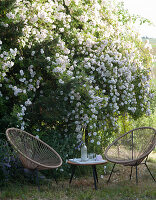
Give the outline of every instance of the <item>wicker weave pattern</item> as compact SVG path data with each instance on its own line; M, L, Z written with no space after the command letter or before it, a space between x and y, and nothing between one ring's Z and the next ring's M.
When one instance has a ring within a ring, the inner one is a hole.
M34 136L26 132L19 129L13 128L9 128L8 130L7 128L6 134L9 141L17 151L19 153L19 157L25 168L32 169L36 169L41 170L45 169L56 168L62 165L62 160L58 153L52 148L48 145L39 139L38 139Z
M140 164L144 159L144 158L148 156L148 155L154 148L156 144L156 130L150 127L143 127L135 129L134 129L126 133L118 138L106 149L105 154L106 159L112 162L120 164L133 166L136 165Z

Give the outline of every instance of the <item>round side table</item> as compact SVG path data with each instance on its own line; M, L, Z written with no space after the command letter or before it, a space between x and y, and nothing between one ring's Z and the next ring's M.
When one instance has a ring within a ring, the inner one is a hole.
M104 160L98 161L87 160L86 162L81 162L81 159L71 159L66 162L72 166L72 171L69 183L71 184L73 176L74 176L75 170L77 166L92 166L93 174L94 182L95 190L97 190L98 177L97 174L96 165L104 165L109 161Z

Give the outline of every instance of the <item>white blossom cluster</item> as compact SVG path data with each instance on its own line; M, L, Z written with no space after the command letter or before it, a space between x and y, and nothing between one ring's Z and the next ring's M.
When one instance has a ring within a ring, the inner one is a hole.
M0 81L3 80L6 75L6 71L7 73L11 67L12 68L14 65L14 60L17 54L17 50L16 48L14 49L10 48L10 51L4 51L2 47L2 42L0 39L0 63L1 67L0 76Z
M17 113L19 120L21 120L22 128L24 128L24 123L23 118L25 114L27 106L31 105L31 99L33 95L40 86L42 82L42 75L38 72L37 67L33 61L37 55L43 56L48 65L43 66L46 71L57 78L60 85L64 85L67 79L71 81L78 83L78 88L74 83L71 91L67 91L64 97L64 101L68 101L73 109L71 112L67 113L66 122L71 121L75 122L71 125L74 127L78 142L81 140L84 126L88 131L90 142L100 145L100 139L101 129L105 132L109 129L116 130L118 116L124 113L128 113L135 118L143 113L150 114L150 98L152 98L152 94L150 90L150 64L151 60L150 47L147 42L144 46L139 36L133 31L132 23L128 22L124 24L120 22L120 15L118 15L118 8L112 2L104 0L100 1L96 0L90 0L88 4L81 0L65 0L65 5L58 1L47 0L44 3L39 0L25 1L16 1L17 6L14 11L6 14L7 17L18 22L20 18L24 21L23 36L19 38L19 42L22 47L28 46L31 51L35 42L40 44L48 39L55 44L55 52L46 53L46 48L44 47L37 51L32 50L31 54L32 58L32 64L19 69L18 78L20 83L17 87L14 82L9 81L8 86L15 96L21 95L25 97L23 104L21 104L21 112ZM0 61L2 64L2 72L0 72L0 77L5 77L7 71L15 65L11 58L16 56L18 49L10 49L10 52L5 52L1 47L2 43L0 39ZM21 63L23 62L22 55L19 59ZM67 132L68 128L64 131Z

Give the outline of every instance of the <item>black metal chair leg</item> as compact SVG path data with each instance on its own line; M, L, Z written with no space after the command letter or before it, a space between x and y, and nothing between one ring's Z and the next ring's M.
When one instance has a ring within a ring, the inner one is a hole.
M56 183L57 185L58 183L58 182L55 175L54 174L52 170L52 175Z
M148 167L146 163L147 162L144 163L150 174L155 182L156 182L155 178L154 177Z
M97 179L96 174L96 169L94 165L92 167L93 171L93 175L94 181L95 190L97 190L97 186L96 183Z
M72 171L69 183L73 182L72 181L73 176L75 172L76 166L74 164L72 167Z
M132 165L131 168L130 179L131 180L132 175L132 171L133 167Z
M34 170L35 174L36 183L38 187L39 192L40 190L39 179L38 174L38 170L36 169Z
M113 172L114 168L116 164L116 162L113 166L111 173L108 180L107 179L107 183L109 183L111 176Z
M58 182L55 176L54 175L54 179L56 183L57 185L58 183Z
M138 180L137 169L137 164L136 166L136 184L138 184Z

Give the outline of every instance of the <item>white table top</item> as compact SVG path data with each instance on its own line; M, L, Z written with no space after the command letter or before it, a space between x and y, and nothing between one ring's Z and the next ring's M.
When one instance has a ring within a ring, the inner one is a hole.
M107 161L102 159L97 161L97 160L90 159L92 160L88 159L87 161L81 161L81 158L72 158L74 159L69 159L70 162L80 165L89 165L94 164L94 165L98 164L102 164L107 163Z

